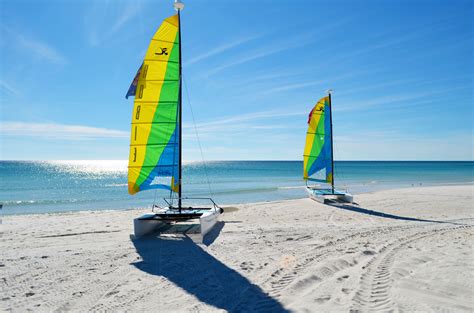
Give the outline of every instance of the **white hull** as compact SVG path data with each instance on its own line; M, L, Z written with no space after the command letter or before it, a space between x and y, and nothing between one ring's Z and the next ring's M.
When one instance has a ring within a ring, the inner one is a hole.
M165 229L169 230L169 227L165 227L175 221L164 220L156 217L156 212L151 212L134 219L134 232L135 238L139 238L155 232L161 229ZM192 229L193 233L199 233L201 236L201 240L203 240L205 235L211 231L218 221L221 213L220 209L212 210L207 210L198 218L191 219L178 222L176 223L184 223L190 226L198 226L196 227L191 227L186 229ZM186 209L181 212L186 213ZM198 224L195 222L199 220ZM177 232L182 232L178 230Z
M310 198L315 201L319 202L323 204L330 202L328 201L333 201L349 203L353 203L353 196L352 194L336 190L335 190L333 194L332 191L328 189L319 189L310 187L306 187L306 190Z
M151 233L152 233L161 225L163 225L163 222L158 220L152 219L147 219L150 217L156 215L153 213L147 213L133 220L134 224L134 234L135 238L139 238Z
M200 231L202 238L208 233L209 233L218 221L219 219L220 213L218 210L214 211L215 210L210 210L210 211L203 214L200 218Z

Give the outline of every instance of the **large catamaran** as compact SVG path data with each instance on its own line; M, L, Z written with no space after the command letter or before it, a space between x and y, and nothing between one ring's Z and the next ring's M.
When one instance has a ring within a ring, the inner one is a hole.
M304 170L303 177L306 182L306 189L310 198L322 203L327 203L332 201L353 202L353 197L351 194L341 191L335 189L334 178L333 137L331 91L330 89L327 96L320 99L313 108L310 113L308 119L308 128L304 153ZM325 188L318 185L308 186L308 181L330 184L330 188Z
M170 191L169 199L165 199L168 205L164 208L153 205L152 212L144 215L134 220L135 236L139 237L155 229L162 222L169 223L186 220L199 219L202 236L213 227L222 211L211 198L186 198L182 196L182 84L181 39L181 15L184 5L180 0L175 0L174 7L178 13L165 19L152 38L144 59L127 93L127 99L130 95L135 97L132 119L128 173L128 191L132 195L145 190L156 189L164 189ZM207 199L212 204L208 207L185 207L182 202L190 200L200 200Z

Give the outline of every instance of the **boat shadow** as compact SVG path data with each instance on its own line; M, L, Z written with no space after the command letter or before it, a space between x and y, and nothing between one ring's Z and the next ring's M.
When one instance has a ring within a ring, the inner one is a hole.
M440 221L436 220L424 219L417 218L398 215L386 213L369 209L362 208L356 204L339 203L336 202L332 203L325 203L328 205L337 208L355 212L364 214L374 216L385 218L398 220L413 221L419 222L438 223L458 225L462 225L463 224L447 221Z
M142 260L131 264L140 270L152 275L164 277L177 286L201 301L216 308L225 310L229 312L257 311L288 312L278 301L268 295L260 288L236 271L230 268L208 253L185 234L164 237L158 234L154 234L140 239L131 239ZM208 246L212 244L225 224L220 222L212 232L205 237L204 244Z

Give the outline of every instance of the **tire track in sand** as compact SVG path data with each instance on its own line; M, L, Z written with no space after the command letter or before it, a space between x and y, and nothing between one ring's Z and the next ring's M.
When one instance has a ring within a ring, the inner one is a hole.
M437 228L426 231L418 232L400 239L385 246L380 250L380 254L367 263L366 268L366 272L361 276L360 289L354 294L353 303L350 312L369 311L387 311L394 310L394 303L392 302L390 292L393 281L391 274L391 268L395 257L397 253L410 243L438 233L442 234L448 232L473 227L472 226L460 226L445 228Z
M357 237L363 238L365 237L377 235L390 235L395 231L403 231L417 227L413 225L405 226L407 225L401 225L399 226L386 227L353 233L346 236L334 239L316 247L309 252L303 255L298 257L298 261L294 267L284 268L286 269L280 268L271 274L271 277L264 282L264 284L271 286L268 288L270 296L279 297L282 291L289 285L296 280L300 273L304 271L313 264L336 250L339 245L344 243ZM330 274L334 274L336 271L332 270Z

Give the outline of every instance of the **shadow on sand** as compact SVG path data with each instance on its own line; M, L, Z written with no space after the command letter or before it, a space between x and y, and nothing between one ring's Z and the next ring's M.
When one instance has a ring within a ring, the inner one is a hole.
M463 225L458 223L447 221L439 221L435 220L423 219L408 217L381 212L363 208L356 205L339 203L328 203L330 206L338 208L364 214L380 217L391 219L410 221L422 222L437 223L442 223L458 225Z
M268 312L289 312L279 302L268 295L236 271L230 268L209 254L184 234L165 237L155 234L136 240L132 240L136 250L143 260L132 264L142 271L150 274L164 277L208 305L231 312L263 311ZM213 243L224 226L222 221L206 237L203 243L207 246Z

